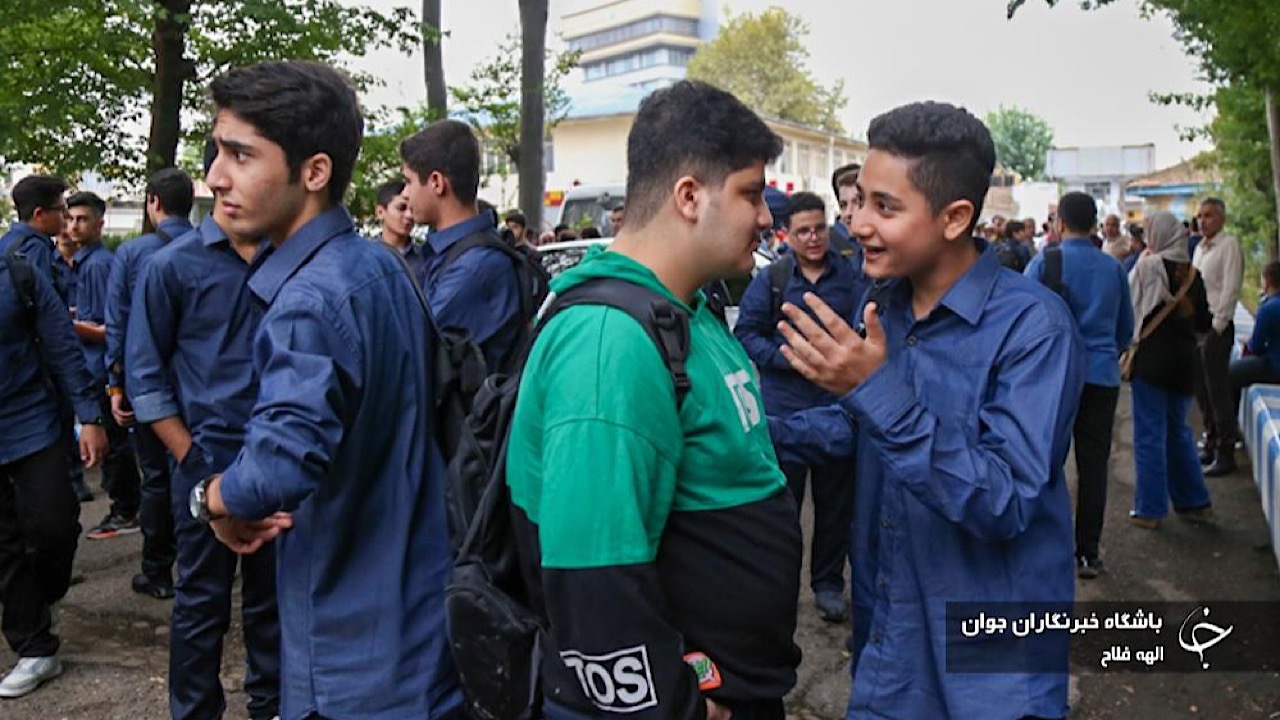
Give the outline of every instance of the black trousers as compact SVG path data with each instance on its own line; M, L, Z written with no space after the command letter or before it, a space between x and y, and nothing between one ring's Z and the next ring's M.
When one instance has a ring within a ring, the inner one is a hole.
M1234 417L1239 418L1239 405L1242 400L1242 392L1244 388L1254 384L1280 384L1280 375L1273 370L1265 356L1247 356L1230 363L1229 374L1236 411Z
M118 425L112 415L109 401L104 401L102 410L109 443L109 448L102 464L102 484L111 499L111 513L124 518L133 518L139 512L140 496L140 479L136 458L129 437L128 430Z
M1078 482L1075 532L1076 555L1096 558L1099 554L1099 543L1103 527L1107 497L1108 469L1115 415L1120 388L1084 384L1073 431Z
M174 519L170 488L171 477L169 452L147 424L139 424L134 429L132 436L138 467L141 473L139 518L143 539L142 571L150 580L167 585L172 583L172 570L176 554L174 528Z
M851 461L811 467L787 463L781 466L799 511L803 504L807 477L812 485L814 513L814 529L810 554L811 587L815 592L824 591L843 592L845 583L844 568L848 559L853 511L855 466Z
M80 530L78 501L67 479L65 447L60 439L46 448L0 467L0 603L4 604L0 626L11 649L21 657L47 657L57 653L61 640L50 632L50 605L64 597L68 589Z
M1235 337L1233 324L1229 324L1222 334L1212 331L1200 340L1199 347L1201 363L1195 386L1195 396L1204 421L1206 436L1206 449L1231 457L1235 444L1240 438L1236 414L1236 402L1232 393L1229 374L1230 356Z
M280 687L280 632L276 598L274 545L269 543L255 554L240 557L218 541L209 528L184 513L186 492L181 493L183 509L173 506L177 519L178 574L171 620L169 691L171 713L174 720L215 720L225 713L226 704L220 677L224 639L232 620L232 591L238 564L241 576L243 634L247 658L245 690L249 697L249 716L254 720L265 720L279 713ZM174 494L187 489L195 483L176 483Z

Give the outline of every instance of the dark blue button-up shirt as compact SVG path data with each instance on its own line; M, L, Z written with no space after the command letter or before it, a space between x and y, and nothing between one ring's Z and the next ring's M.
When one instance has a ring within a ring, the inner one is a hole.
M1085 382L1097 386L1118 387L1120 383L1119 356L1132 342L1134 331L1134 319L1127 274L1116 259L1099 249L1087 238L1066 238L1061 242L1062 260L1062 282L1068 289L1066 298L1083 340L1088 359L1085 371ZM1025 271L1026 276L1040 282L1044 271L1044 253L1031 260Z
M428 235L427 248L430 254L427 265L425 290L436 325L441 329L466 330L482 351L489 369L496 372L506 360L519 333L517 318L521 308L519 280L511 260L499 250L484 247L474 248L462 254L449 267L443 267L444 257L452 246L469 235L481 233L495 233L492 214L482 213L471 219Z
M1259 306L1253 331L1248 344L1249 353L1265 358L1273 373L1280 374L1280 295L1268 295L1262 301Z
M352 719L436 718L460 705L461 699L446 639L442 592L452 566L444 508L446 472L432 428L431 362L434 340L430 319L403 265L386 249L357 236L345 208L333 208L313 219L263 258L248 282L251 293L267 306L252 350L261 385L240 453L222 477L221 492L228 510L239 518L261 518L277 511L293 512L294 526L276 541L278 598L282 633L282 717L294 720L314 712L325 717Z
M180 218L170 217L160 222L156 228L167 235L167 239L156 233L145 234L126 242L119 247L116 254L117 266L109 281L108 297L106 317L107 337L105 360L109 371L117 366L121 367L121 372L109 372L109 381L111 385L119 387L123 380L123 364L127 332L134 288L140 275L143 264L151 255L171 241L191 231L192 227L185 217Z
M0 256L6 255L13 244L17 242L19 250L33 267L42 272L52 282L56 292L65 301L71 301L71 296L67 294L67 279L53 267L53 257L56 253L53 240L24 222L11 223L10 229L0 238Z
M1074 599L1073 536L1070 504L1063 470L1083 378L1084 351L1066 305L1047 288L1001 268L993 254L984 254L922 321L913 318L909 282L897 281L888 294L882 317L888 343L888 361L835 407L808 411L769 425L785 460L793 449L857 449L857 482L853 531L854 677L848 718L1015 720L1028 715L1051 718L1067 715L1067 655L1042 661L1061 667L1062 673L947 674L947 602L1070 602Z
M258 395L257 373L254 368L252 346L263 311L247 289L250 266L237 253L222 230L211 217L204 220L197 231L190 232L151 255L137 283L126 341L127 390L138 421L144 424L180 415L192 436L192 449L182 463L181 474L187 487L233 462L243 443L244 430Z
M429 252L425 245L412 241L408 245L399 251L410 269L412 277L417 281L420 287L426 288L429 259ZM374 242L384 242L380 234L371 236L370 240Z
M76 288L75 301L76 320L105 325L108 283L116 263L115 255L98 241L77 251L73 258L74 283ZM106 344L80 341L87 366L95 381L104 386L107 381L107 372L104 360Z
M36 311L34 334L17 294L7 263L0 253L0 369L0 457L1 466L42 450L59 441L61 434L59 419L59 398L53 387L56 382L65 397L70 399L81 422L91 422L101 416L102 387L94 382L86 367L64 302L57 294L47 273L34 272ZM39 336L39 348L34 336Z
M55 249L52 258L55 286L60 296L64 297L68 306L74 307L76 300L76 284L73 263L75 257L70 263Z
M756 274L741 298L734 333L759 371L761 378L761 390L767 413L774 415L786 415L805 408L831 404L836 400L834 396L805 379L791 367L779 350L786 340L776 331L776 323L784 317L775 310L769 270L765 269ZM856 323L854 316L870 283L844 258L834 250L828 250L827 266L816 283L810 282L804 275L798 263L794 263L782 300L807 309L803 296L807 291L816 294L851 325Z

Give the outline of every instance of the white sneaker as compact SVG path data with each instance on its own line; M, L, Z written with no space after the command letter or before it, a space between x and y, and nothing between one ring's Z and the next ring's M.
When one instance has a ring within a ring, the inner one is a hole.
M61 675L63 668L57 656L33 658L20 658L17 664L0 683L0 698L18 698L26 695L37 689L42 684Z

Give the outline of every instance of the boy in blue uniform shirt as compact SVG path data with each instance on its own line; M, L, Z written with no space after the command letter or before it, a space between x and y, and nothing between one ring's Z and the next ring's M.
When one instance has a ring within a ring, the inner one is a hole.
M919 103L898 108L873 120L868 133L870 152L859 178L860 204L852 220L868 276L886 282L872 291L862 314L865 340L816 296L805 297L820 324L795 305L785 305L783 354L800 373L840 397L839 405L769 423L779 446L850 451L856 439L858 468L854 529L854 651L849 720L1063 718L1067 713L1068 658L1065 637L1041 660L1054 670L1016 668L1004 673L955 674L947 668L948 638L960 635L947 622L948 603L1042 602L1069 605L1074 595L1070 508L1063 468L1082 382L1083 350L1066 305L1048 289L1003 268L973 235L996 157L990 134L980 121L965 111L942 103Z
M1081 334L1087 353L1085 381L1073 430L1077 473L1076 548L1077 575L1083 579L1095 579L1103 570L1099 547L1103 526L1107 494L1108 468L1120 382L1119 357L1132 341L1135 321L1127 276L1118 261L1092 244L1088 238L1097 225L1097 208L1094 199L1085 193L1071 192L1061 198L1058 205L1058 215L1064 237L1060 245L1035 258L1025 270L1026 277L1043 282L1047 254L1060 252L1063 293Z
M217 111L212 133L218 152L207 178L229 235L269 238L271 245L248 281L249 292L266 307L252 348L260 389L235 461L194 486L189 503L193 516L211 524L219 540L241 554L253 553L275 538L281 642L281 717L285 720L320 717L347 720L449 718L461 713L462 701L445 634L443 588L452 564L444 508L445 472L432 421L431 362L435 338L429 315L405 266L388 249L359 237L342 202L361 142L364 127L355 93L335 70L315 63L283 62L241 67L215 79L209 88Z
M137 422L148 425L177 461L171 496L185 501L192 487L217 469L232 464L243 443L244 431L258 393L258 376L253 366L252 343L263 312L246 287L252 263L264 244L256 239L229 238L218 224L218 207L197 229L171 242L150 257L134 295L126 348L129 391ZM242 558L218 542L207 526L184 512L176 514L177 573L170 645L169 694L173 719L220 718L226 707L220 676L223 642L231 623L232 591L238 564L241 578L243 626L247 661L245 686L251 720L268 720L279 713L280 634L276 601L274 544Z
M831 405L837 398L798 374L778 351L781 340L776 328L782 302L802 303L803 294L811 292L824 300L837 314L851 322L869 284L860 271L830 244L824 201L814 193L799 192L791 196L785 222L790 250L766 270L757 273L741 298L738 320L732 330L759 371L761 392L767 415L786 416L803 409ZM844 593L844 567L846 563L853 506L853 462L846 460L814 464L782 463L782 469L799 508L803 505L807 484L812 486L814 529L810 553L811 584L818 613L828 622L842 622L847 615ZM780 294L775 287L776 278L786 271Z

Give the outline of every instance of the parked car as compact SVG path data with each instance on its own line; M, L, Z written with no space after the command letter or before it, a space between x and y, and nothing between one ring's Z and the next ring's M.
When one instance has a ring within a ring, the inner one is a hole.
M573 187L566 192L550 191L546 194L555 203L547 206L544 212L545 222L549 229L562 223L576 230L588 226L593 226L599 229L602 237L609 238L615 236L616 232L612 225L612 209L625 202L625 187L620 184L612 185L582 185Z
M607 246L613 238L604 238L550 243L538 247L543 266L553 278L559 274L577 265L594 245ZM726 319L731 329L736 322L738 314L738 304L747 285L747 281L730 281L726 283L731 295L731 304L726 307ZM752 272L753 276L772 261L768 256L758 251L752 254L755 266Z

